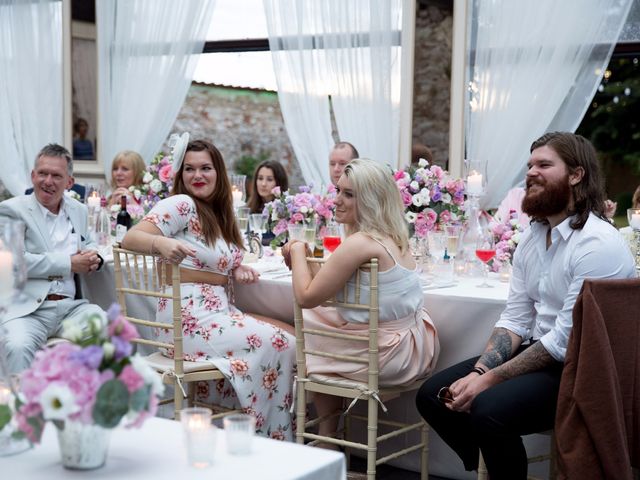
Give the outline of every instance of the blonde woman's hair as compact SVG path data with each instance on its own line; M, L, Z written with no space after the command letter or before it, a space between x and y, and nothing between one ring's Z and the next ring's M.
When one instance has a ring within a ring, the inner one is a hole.
M403 253L408 249L408 230L404 218L404 208L400 193L390 169L368 159L359 158L354 160L347 165L343 173L349 180L355 197L356 207L356 226L347 230L349 234L359 231L367 234L381 241L386 237L391 238Z
M144 174L146 170L146 165L140 155L134 151L126 150L118 153L112 161L112 173L111 186L113 189L117 188L113 176L113 172L120 164L124 164L134 172L133 185L136 186L141 185Z

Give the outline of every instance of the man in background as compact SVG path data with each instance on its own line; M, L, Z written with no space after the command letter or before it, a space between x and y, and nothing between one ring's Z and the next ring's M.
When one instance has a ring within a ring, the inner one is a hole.
M89 274L99 269L104 260L97 254L97 246L87 232L88 214L86 206L64 195L64 191L74 184L72 157L65 148L56 144L49 144L38 153L31 175L33 194L15 197L0 203L0 218L19 220L25 223L25 260L28 278L24 290L24 300L11 304L1 322L6 334L1 340L4 345L10 373L18 373L29 366L37 350L43 347L48 338L61 334L63 319L80 324L92 314L105 315L101 308L80 298L77 274Z
M331 151L329 157L329 162L330 178L333 185L336 185L346 166L355 158L359 158L359 154L356 148L351 143L345 142L337 142Z

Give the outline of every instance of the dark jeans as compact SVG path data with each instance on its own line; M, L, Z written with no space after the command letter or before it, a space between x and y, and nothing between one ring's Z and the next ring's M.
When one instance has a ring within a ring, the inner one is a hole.
M466 470L475 470L478 466L479 449L481 449L491 480L510 480L527 479L527 455L520 436L553 429L556 405L563 364L559 363L538 371L522 375L503 382L479 394L472 403L470 413L455 412L448 409L436 397L441 387L450 385L458 379L470 373L479 356L460 363L436 374L424 383L418 392L416 400L418 410L424 419L457 454L462 459ZM521 347L516 355L525 348Z

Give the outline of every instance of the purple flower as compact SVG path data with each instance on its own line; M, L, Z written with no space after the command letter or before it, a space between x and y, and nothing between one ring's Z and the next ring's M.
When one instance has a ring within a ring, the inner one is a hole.
M82 350L71 353L69 357L71 360L76 361L84 365L90 369L98 369L102 361L104 353L102 348L97 345L91 345L82 349Z
M125 357L131 355L132 351L132 347L131 343L118 336L114 336L110 339L115 348L114 357L116 361L118 361Z

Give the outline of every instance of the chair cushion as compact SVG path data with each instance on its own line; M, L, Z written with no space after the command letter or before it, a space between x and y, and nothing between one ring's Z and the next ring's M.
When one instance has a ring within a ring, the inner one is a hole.
M152 354L145 357L150 366L158 371L162 372L174 370L175 365L174 360L165 356L158 352ZM211 363L205 362L194 362L184 361L183 364L184 373L189 373L212 370L217 370L215 366Z

